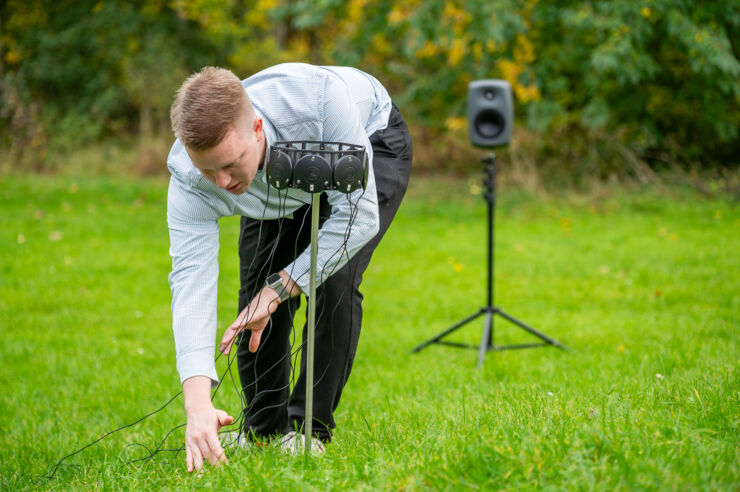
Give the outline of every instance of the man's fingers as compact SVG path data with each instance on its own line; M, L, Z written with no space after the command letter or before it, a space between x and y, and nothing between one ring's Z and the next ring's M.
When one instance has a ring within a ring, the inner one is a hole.
M220 345L220 351L224 352L228 355L230 352L231 346L235 337L238 333L237 329L234 329L234 325L230 326L232 327L227 328L222 338Z
M232 424L234 419L226 412L222 410L217 409L216 412L219 424L219 429L224 426Z
M262 332L262 330L254 330L251 335L249 345L249 351L253 353L256 352L259 346L261 338Z
M199 470L202 468L203 464L203 459L201 453L201 452L198 446L192 446L191 452L192 454L193 462L193 466L195 470Z
M225 331L220 344L219 349L222 353L229 355L230 353L231 347L236 337L249 323L248 316L251 307L247 307L239 314L237 318Z
M186 444L186 458L187 470L190 474L193 470L193 459L192 454L190 448L190 446Z
M208 438L209 453L208 460L211 465L217 466L221 462L228 464L227 458L218 438L216 435L209 435Z

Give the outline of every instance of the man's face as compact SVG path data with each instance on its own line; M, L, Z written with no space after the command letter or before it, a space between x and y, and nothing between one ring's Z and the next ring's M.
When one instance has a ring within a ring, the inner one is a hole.
M233 194L240 194L245 192L251 184L263 159L265 150L265 140L261 118L255 117L253 122L250 126L246 116L242 116L219 144L213 148L199 151L187 149L188 154L195 166L208 179L220 187Z

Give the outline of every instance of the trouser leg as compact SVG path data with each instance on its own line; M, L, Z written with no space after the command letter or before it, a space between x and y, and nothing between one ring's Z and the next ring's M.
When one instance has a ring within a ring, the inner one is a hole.
M398 111L394 106L388 128L371 136L374 170L378 192L380 222L378 234L359 251L345 266L331 276L317 288L317 312L314 375L313 429L315 434L324 441L330 440L335 424L333 415L350 374L358 344L362 321L362 306L363 296L359 288L365 271L375 250L391 223L399 207L407 187L411 164L411 142L406 125ZM288 419L292 429L302 427L305 413L305 386L306 362L302 356L300 374L290 398L288 409ZM303 341L307 339L304 325Z
M362 296L359 287L373 252L391 223L405 192L410 172L412 151L411 142L405 122L394 105L388 127L371 136L374 157L373 161L378 197L380 218L379 233L354 256L345 266L326 280L317 290L317 307L314 406L314 431L322 440L329 440L335 424L333 417L351 370L359 339L362 319ZM289 398L290 362L290 337L292 330L292 316L298 306L298 297L282 304L272 316L257 353L248 353L248 333L244 333L245 343L240 343L237 353L240 377L248 406L245 412L245 429L261 436L287 431L302 425L305 408L305 362L302 358L300 375ZM294 213L294 218L277 221L265 221L243 218L240 251L241 270L240 311L245 307L262 286L267 275L279 271L307 247L310 239L310 219L305 219L311 208L305 207ZM322 197L320 214L322 223L330 214L328 202ZM271 265L266 266L270 256L274 258Z
M300 298L296 297L280 304L265 329L258 351L252 354L248 349L251 331L242 332L238 341L237 356L238 371L246 404L243 427L245 432L256 437L265 437L284 432L287 420L286 406L290 392L291 356L291 339L293 316L300 303ZM268 275L280 270L293 260L295 248L295 238L301 223L291 219L263 221L242 217L239 243L240 271L239 314L244 309L263 286Z

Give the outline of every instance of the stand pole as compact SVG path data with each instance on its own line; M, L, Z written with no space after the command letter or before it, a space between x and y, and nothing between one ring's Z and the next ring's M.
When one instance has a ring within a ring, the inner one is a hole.
M312 442L313 400L314 372L314 359L316 304L316 285L318 242L319 214L319 205L320 193L313 193L312 198L311 209L312 213L311 226L310 275L307 321L306 366L306 396L304 421L305 427L305 457L310 457Z
M486 178L483 183L487 186L484 196L487 206L487 304L475 313L467 317L428 340L415 347L411 353L415 353L434 343L463 348L473 348L478 350L478 368L482 367L486 353L490 351L530 348L551 345L564 350L571 351L567 346L511 316L494 306L494 251L495 183L495 154L492 152L481 161L486 164ZM511 344L513 345L498 346L494 344L494 315L499 315L511 323L541 339L544 343ZM461 343L444 341L443 338L465 325L485 314L484 326L479 346Z

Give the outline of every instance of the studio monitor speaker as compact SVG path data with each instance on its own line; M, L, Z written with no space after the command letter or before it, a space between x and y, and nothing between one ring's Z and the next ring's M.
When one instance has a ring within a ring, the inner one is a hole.
M484 79L470 82L468 89L468 119L471 143L476 147L495 147L508 144L511 138L514 120L513 103L511 87L507 81L498 79Z

